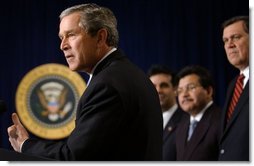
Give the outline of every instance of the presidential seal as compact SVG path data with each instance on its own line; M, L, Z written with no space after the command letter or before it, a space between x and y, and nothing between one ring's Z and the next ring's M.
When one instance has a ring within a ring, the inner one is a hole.
M72 71L67 67L63 65L57 64L46 64L37 67L33 69L24 76L19 85L17 89L16 96L16 106L17 112L23 124L30 132L39 137L46 139L52 139L52 140L65 138L65 137L69 136L75 125L74 123L75 119L77 105L80 97L86 88L86 84L82 78L78 73Z

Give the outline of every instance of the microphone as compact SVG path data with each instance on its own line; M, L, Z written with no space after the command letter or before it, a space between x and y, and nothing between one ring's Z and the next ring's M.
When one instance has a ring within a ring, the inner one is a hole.
M2 100L0 100L0 114L6 111L7 110L5 102Z

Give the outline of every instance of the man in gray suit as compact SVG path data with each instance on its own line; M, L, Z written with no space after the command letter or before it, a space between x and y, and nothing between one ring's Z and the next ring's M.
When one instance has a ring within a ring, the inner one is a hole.
M220 151L219 160L224 161L249 161L249 16L237 16L228 20L223 23L223 38L224 46L227 56L228 60L233 66L239 70L239 75L233 79L229 85L225 102L222 115L222 128L221 126L222 136L220 142Z
M95 4L85 4L71 7L63 11L60 16L60 23L59 36L61 40L60 47L64 54L70 69L76 71L83 71L90 74L89 83L79 102L76 115L75 128L65 142L44 142L39 140L31 139L15 113L11 116L14 124L8 128L9 139L13 148L17 151L24 153L31 154L58 160L132 160L162 160L162 119L158 95L153 85L147 76L127 59L122 52L117 48L118 40L118 32L116 28L117 22L113 13L107 8L99 6Z

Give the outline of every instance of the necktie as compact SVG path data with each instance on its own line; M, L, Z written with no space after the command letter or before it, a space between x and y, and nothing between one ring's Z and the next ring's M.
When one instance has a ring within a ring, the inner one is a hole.
M198 122L197 120L192 120L190 123L189 129L188 136L187 140L189 141L191 137Z
M235 107L238 101L243 90L243 85L244 75L242 74L238 76L235 86L233 95L232 96L231 102L228 108L227 117L227 122L228 122L232 115Z

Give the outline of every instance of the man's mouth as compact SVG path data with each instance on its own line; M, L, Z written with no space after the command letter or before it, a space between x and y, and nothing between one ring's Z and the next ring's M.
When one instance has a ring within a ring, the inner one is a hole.
M74 56L72 55L65 55L65 58L68 60L70 60L74 58Z

